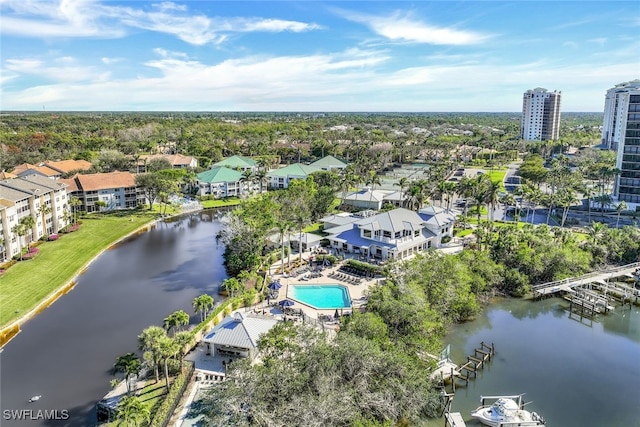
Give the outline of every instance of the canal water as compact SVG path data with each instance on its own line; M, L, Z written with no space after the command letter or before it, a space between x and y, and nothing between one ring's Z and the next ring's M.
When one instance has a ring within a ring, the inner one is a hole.
M79 279L75 288L35 318L26 323L19 334L0 352L0 404L2 411L1 426L90 426L95 424L95 405L110 389L111 369L118 355L137 350L137 335L148 326L162 324L164 318L175 310L182 309L191 314L193 323L197 318L192 307L193 298L208 292L218 301L217 288L226 275L222 262L223 247L217 246L215 237L222 226L214 211L205 211L158 224L153 230L130 239L101 255ZM35 395L43 395L39 401L28 404L28 399ZM30 419L45 416L45 410L50 412L46 416L57 420ZM10 420L19 416L29 420ZM34 410L30 412L14 412L21 410Z
M451 412L461 412L468 426L480 426L469 414L479 405L481 395L512 395L525 393L526 408L543 416L549 427L640 427L640 308L627 306L607 315L598 316L594 321L568 313L568 303L560 299L549 299L541 301L505 300L495 303L474 321L455 326L445 340L451 345L451 359L460 365L482 342L495 344L496 356L466 387L456 389ZM442 426L445 421L439 420L429 425Z

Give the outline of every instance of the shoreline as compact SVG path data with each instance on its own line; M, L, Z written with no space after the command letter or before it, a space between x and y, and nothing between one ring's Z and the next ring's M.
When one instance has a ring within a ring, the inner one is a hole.
M13 321L3 326L0 330L0 349L4 348L7 344L21 332L21 326L33 318L40 314L61 297L74 289L78 279L95 260L97 260L104 252L109 250L116 245L129 238L143 232L147 232L154 228L159 221L168 219L175 216L179 216L186 213L182 213L168 217L152 220L142 225L134 230L119 238L102 249L90 260L84 264L67 280L48 295L33 308Z

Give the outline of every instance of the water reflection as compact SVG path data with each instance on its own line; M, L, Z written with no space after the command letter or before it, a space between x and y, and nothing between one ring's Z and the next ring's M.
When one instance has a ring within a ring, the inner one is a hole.
M100 256L79 279L76 287L37 317L27 323L20 334L0 353L1 383L1 410L69 410L70 420L40 420L14 421L2 419L1 426L92 426L95 420L94 404L109 390L109 382L112 378L111 369L117 356L136 349L138 333L150 325L161 325L164 318L172 312L181 309L195 317L192 306L193 298L205 292L211 293L218 302L217 286L226 276L222 262L222 248L216 244L215 237L222 225L214 213L199 213L166 222L162 222L149 232L132 238ZM36 393L43 396L40 401L30 404L26 401Z
M457 390L452 410L463 413L468 426L478 426L477 422L470 419L469 414L478 404L481 395L528 393L526 401L533 400L532 408L543 415L550 426L576 427L591 426L606 426L615 427L640 426L640 397L636 389L640 381L640 370L637 365L640 360L640 308L619 308L608 315L599 316L592 320L569 315L567 303L559 298L535 302L515 300L498 301L472 322L456 326L446 338L446 342L451 344L453 361L462 363L481 341L495 344L496 358L466 387Z

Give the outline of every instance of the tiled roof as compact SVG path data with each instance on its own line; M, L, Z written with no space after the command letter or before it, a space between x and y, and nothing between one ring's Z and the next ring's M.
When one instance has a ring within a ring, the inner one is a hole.
M236 182L240 181L243 177L242 173L235 170L224 167L215 167L211 169L197 174L197 179L202 182L211 183L232 182Z
M42 175L49 177L53 177L56 176L61 175L61 172L50 167L45 164L35 165L25 163L17 166L11 173L19 176L21 175L25 175L26 172L31 171L36 171Z
M110 173L82 174L77 174L72 178L75 180L79 190L84 191L94 191L108 189L132 187L136 187L135 176L129 172L112 172Z
M17 178L17 175L9 172L2 171L1 173L0 171L0 180Z
M283 168L271 171L268 174L269 177L299 177L304 178L313 173L322 170L314 166L301 164L302 163L294 163Z
M216 163L212 166L216 167L241 168L246 168L253 167L257 166L257 161L247 157L236 155L230 157Z
M45 163L46 165L62 172L67 173L76 170L88 170L93 166L90 162L81 159L82 160L70 160L52 161L48 161Z
M172 166L181 165L191 165L195 158L192 156L187 156L177 153L175 154L161 154L149 155L141 156L137 164L143 164L145 160L147 162L156 159L166 159Z

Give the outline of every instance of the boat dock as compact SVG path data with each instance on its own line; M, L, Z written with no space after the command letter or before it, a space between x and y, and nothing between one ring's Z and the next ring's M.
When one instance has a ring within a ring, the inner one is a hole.
M462 417L461 413L457 412L453 413L446 413L445 416L445 427L466 427L466 425L463 418Z
M474 349L473 355L469 355L466 362L456 367L447 378L451 380L453 391L455 393L456 384L457 380L462 380L465 386L468 384L471 377L476 378L479 370L483 369L486 364L491 361L492 358L495 354L494 344L488 344L481 342L479 347ZM443 377L443 383L446 378Z
M462 386L456 383L460 380L467 386L471 377L476 378L478 370L481 370L492 358L495 354L495 349L494 344L488 344L481 342L479 347L474 349L473 355L467 356L467 361L461 365L457 365L448 358L448 348L447 346L446 357L442 358L438 364L438 368L431 374L431 378L435 379L439 378L442 389L442 394L444 401L444 405L442 413L445 419L445 427L466 427L464 420L459 412L450 412L452 403L455 395L456 386ZM451 394L447 390L447 382L451 382L452 388Z

